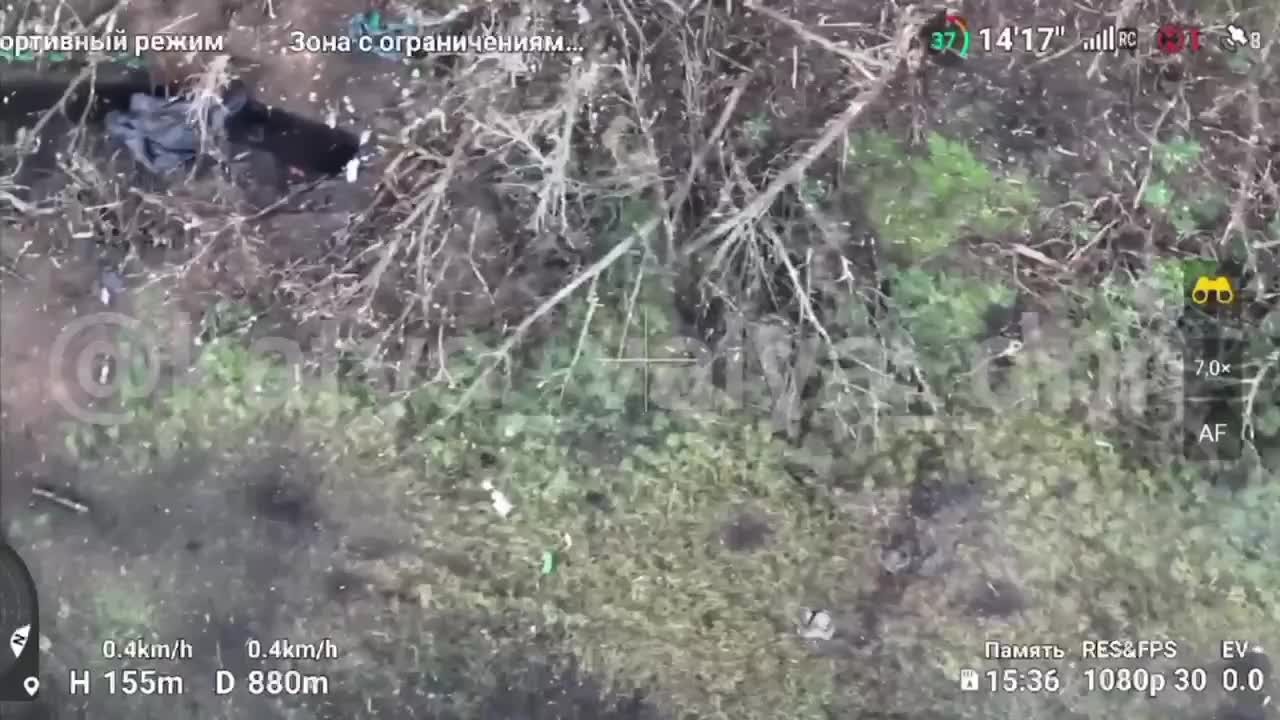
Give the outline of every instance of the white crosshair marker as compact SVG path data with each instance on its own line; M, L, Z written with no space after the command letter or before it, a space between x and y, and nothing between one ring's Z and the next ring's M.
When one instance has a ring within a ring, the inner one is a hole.
M649 405L650 373L651 366L657 364L694 364L698 361L693 358L660 358L652 357L649 353L649 333L648 314L646 311L643 315L643 330L644 340L642 357L637 358L629 357L605 358L604 362L624 364L641 364L643 369L643 410L648 413Z

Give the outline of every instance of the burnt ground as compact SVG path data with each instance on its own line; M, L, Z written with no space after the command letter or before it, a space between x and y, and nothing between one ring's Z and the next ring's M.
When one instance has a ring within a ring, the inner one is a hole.
M86 466L66 459L61 433L69 414L53 399L63 392L76 407L93 406L71 368L53 366L50 353L61 332L95 305L93 255L64 224L44 215L4 228L6 271L0 282L0 363L3 523L40 582L52 671L102 663L82 638L99 636L104 615L126 628L162 617L167 627L147 626L161 637L184 637L195 645L195 660L177 667L196 691L173 703L96 697L78 704L49 682L47 717L417 718L448 717L434 696L442 686L482 694L475 718L651 718L661 714L642 698L601 701L596 681L550 670L498 671L495 678L431 678L382 634L388 628L451 640L465 654L477 618L423 617L385 570L401 563L414 520L392 499L346 482L305 439L265 432L249 461L196 451L140 476L106 458ZM1122 262L1126 243L1164 254L1198 250L1203 237L1182 248L1167 219L1133 206L1153 139L1191 131L1206 139L1206 159L1189 182L1235 188L1246 156L1240 138L1258 134L1256 186L1277 182L1276 82L1257 87L1263 124L1251 129L1247 97L1221 102L1226 85L1248 83L1219 52L1189 58L1121 57L1098 60L1074 52L1039 63L1016 54L978 57L958 68L926 63L921 73L901 77L865 124L919 139L928 129L966 138L997 166L1031 172L1051 190L1042 202L1046 231L1023 242L1070 272L1014 256L994 242L975 241L973 257L1014 272L1027 287L1053 286L1072 272L1086 278ZM455 86L373 58L279 53L287 28L329 34L364 5L336 0L323 3L278 2L266 7L191 1L132 5L123 21L131 31L153 31L195 13L185 32L226 33L238 72L261 99L314 118L335 114L343 128L394 133L455 100ZM165 309L199 310L220 294L243 297L271 291L310 311L325 287L298 288L310 275L274 272L281 267L328 271L334 244L353 210L373 202L389 158L372 158L355 187L330 188L326 200L261 217L254 228L266 241L252 253L228 241L179 280L133 275L122 313L153 316ZM749 17L723 32L715 80L707 86L705 115L713 118L739 67L761 67L734 117L770 116L775 128L744 170L752 181L763 185L856 91L857 74L769 18ZM248 636L333 637L348 652L332 672L349 679L366 672L379 689L345 687L322 702L282 704L240 695L230 702L207 691L213 669L228 666L220 649L240 646ZM485 268L499 299L484 307L469 306L466 286L453 296L458 324L497 327L514 321L567 277L578 257L565 266L521 260L524 277ZM489 246L528 244L527 209L505 200L508 189L489 190L479 162L460 181L457 217L470 216ZM644 95L659 112L656 134L672 174L682 173L690 155L681 63L660 63ZM1109 22L1117 8L1046 2L1030 7L993 0L966 4L964 15L989 22L1060 23L1083 35ZM928 610L932 591L885 570L861 602L864 635L873 636ZM208 187L189 186L178 202L268 207L302 182L285 164L257 155L245 162L239 196L210 198ZM1081 219L1117 228L1082 262L1058 231ZM1219 23L1217 8L1143 7L1133 11L1145 33L1169 13ZM777 7L810 29L848 9L836 2ZM993 588L975 601L976 612L997 616L1017 611L1016 589ZM1241 206L1241 222L1259 231L1275 214L1275 196L1261 193ZM162 270L199 253L195 243L177 242L171 251L150 253L138 268ZM706 225L717 188L699 186L687 211L692 229ZM771 542L747 517L730 532L734 545ZM90 508L82 514L31 497L32 488L47 489ZM125 217L85 216L69 219L135 236ZM165 57L157 73L178 80L201 64ZM66 177L27 175L37 197L58 191ZM284 308L292 329L302 337L312 317ZM112 577L149 593L112 598ZM866 41L866 32L818 30L825 38ZM917 544L915 521L885 544ZM1275 254L1261 253L1256 271L1275 273ZM875 11L849 17L873 26L890 14ZM658 37L649 53L677 52L668 38ZM1275 19L1258 11L1246 16L1256 28ZM888 706L906 688L886 688L882 700ZM599 26L610 13L603 5L591 8ZM812 172L836 174L824 160ZM378 300L395 309L395 292ZM916 513L928 527L933 511ZM495 267L510 257L494 251Z

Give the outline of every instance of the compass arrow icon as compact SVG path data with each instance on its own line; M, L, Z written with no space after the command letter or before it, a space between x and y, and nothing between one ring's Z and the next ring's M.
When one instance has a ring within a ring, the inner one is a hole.
M10 638L10 647L15 658L20 657L28 641L28 637L31 629L30 625L25 625L13 631Z

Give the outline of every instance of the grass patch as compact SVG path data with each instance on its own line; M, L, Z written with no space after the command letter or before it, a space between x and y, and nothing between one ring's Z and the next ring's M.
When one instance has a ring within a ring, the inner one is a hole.
M786 466L792 450L755 422L657 411L636 415L638 386L619 383L617 369L603 362L605 338L590 332L552 341L531 354L556 360L518 365L459 416L443 419L480 367L451 362L450 381L427 383L400 401L355 386L303 383L287 402L265 403L244 391L287 375L225 336L205 348L202 380L155 402L135 404L135 420L120 435L141 448L200 442L232 457L269 426L324 447L329 469L324 487L342 488L339 478L371 478L358 491L385 493L414 518L414 565L396 569L394 591L418 600L432 616L470 618L485 628L485 653L463 652L454 640L439 646L432 631L414 640L416 665L445 683L499 682L486 658L538 651L538 660L587 671L615 690L656 692L670 711L706 718L790 717L815 720L865 707L869 697L890 697L899 709L936 707L954 693L954 672L972 659L986 639L1032 637L1071 644L1080 634L1175 635L1201 653L1214 638L1278 627L1280 565L1254 557L1276 558L1275 489L1260 486L1245 498L1220 497L1191 475L1161 479L1126 467L1121 456L1069 421L1025 409L985 419L965 452L983 512L1001 521L957 546L944 594L912 592L884 607L886 668L918 657L910 683L874 667L856 672L794 633L800 607L829 606L841 611L845 642L857 632L855 607L874 590L882 526L828 493L798 483ZM916 330L943 340L978 328L983 304L1007 299L1006 292L919 270L912 275ZM869 468L859 501L891 513L926 469L915 460L924 445L897 442L879 451L837 452L825 462ZM1014 584L1029 608L1015 618L974 622L970 591L994 577ZM1066 702L1089 718L1108 716L1091 698L1069 695ZM996 698L957 717L989 717L1003 702ZM514 509L505 518L495 512L492 491L501 492ZM464 714L475 694L464 691L446 702ZM119 626L137 613L115 613L102 621ZM574 364L573 382L563 383L565 362Z
M444 423L439 416L454 404L479 367L450 364L453 382L427 383L401 402L373 396L356 386L294 383L288 370L252 353L234 336L218 337L205 347L196 365L197 382L181 383L161 399L125 394L135 420L117 430L112 441L137 471L195 449L232 453L251 447L265 426L327 446L334 474L377 472L379 490L419 513L418 549L427 558L446 552L468 558L465 569L429 562L398 579L438 612L481 612L494 622L545 627L560 643L551 655L576 658L583 669L626 689L658 688L677 705L708 717L760 717L761 708L786 706L795 717L818 717L835 692L830 669L793 633L797 615L820 588L858 585L851 559L866 550L867 534L834 516L828 502L809 498L783 467L784 450L765 427L718 418L637 412L640 383L624 381L616 367L603 362L603 339L590 335L586 348L556 342L537 362L484 392L463 415ZM761 525L761 544L739 549L724 540L743 516ZM504 494L515 508L505 519L493 510L489 487ZM501 646L518 647L527 637L496 632ZM112 452L81 433L78 448Z

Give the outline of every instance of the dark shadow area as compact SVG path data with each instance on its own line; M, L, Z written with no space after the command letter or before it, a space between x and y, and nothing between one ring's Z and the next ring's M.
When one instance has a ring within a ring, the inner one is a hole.
M101 127L108 112L129 110L131 96L140 93L162 97L177 92L179 87L160 84L145 71L112 71L102 67L97 78L68 94L77 76L66 72L16 72L0 73L3 95L0 99L0 137L7 137L15 127L33 125L44 112L64 102L62 114L73 119L85 118L92 127ZM328 175L339 174L359 150L358 138L350 132L249 99L244 108L227 122L227 133L231 142L269 153L285 164L307 172Z

